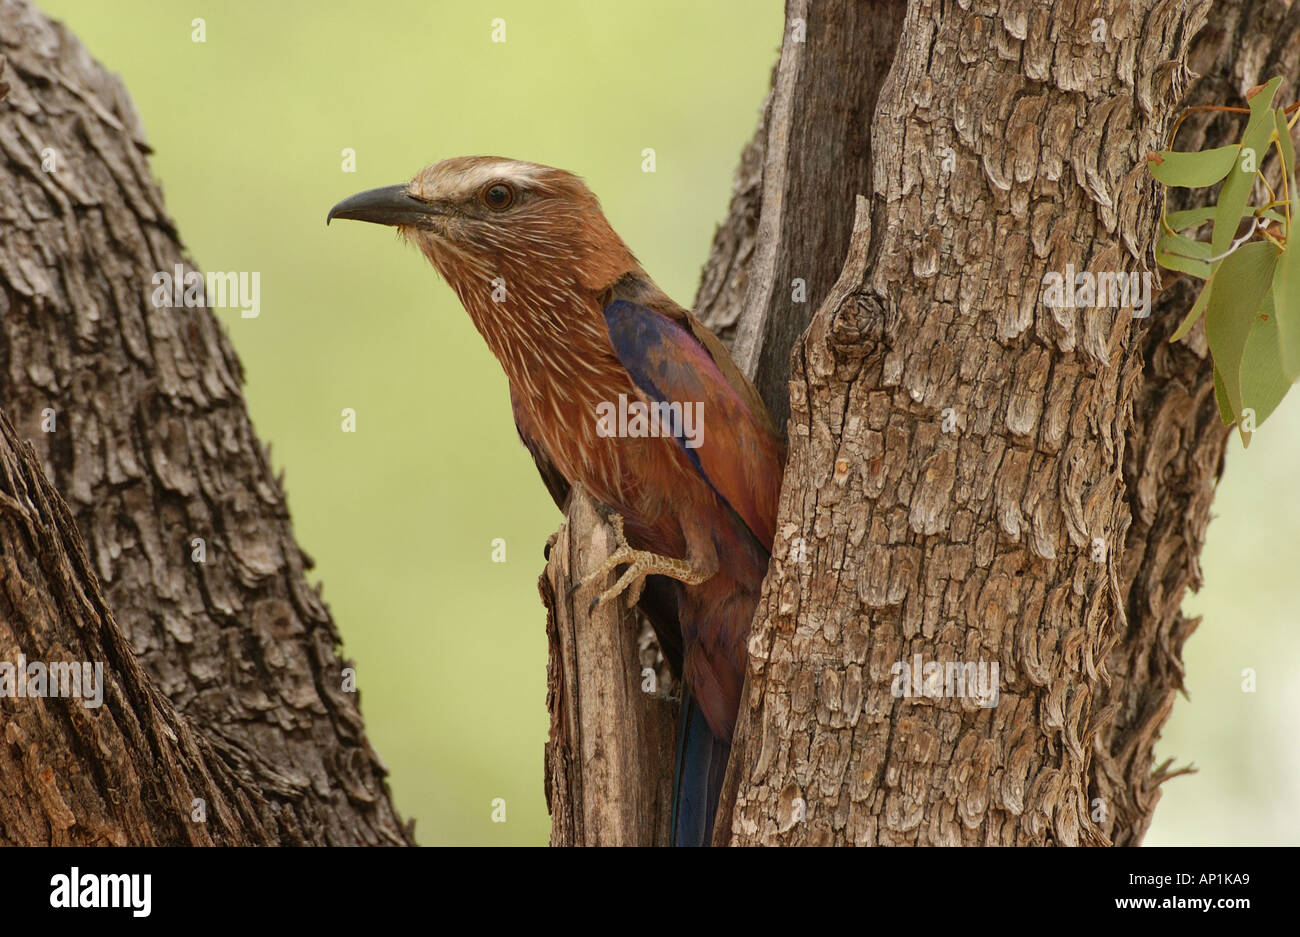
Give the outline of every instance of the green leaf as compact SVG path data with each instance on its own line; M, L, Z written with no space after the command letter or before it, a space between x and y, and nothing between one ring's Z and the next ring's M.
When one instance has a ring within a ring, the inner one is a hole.
M1220 262L1214 274L1214 288L1206 309L1206 333L1214 363L1222 376L1226 398L1233 414L1239 417L1243 407L1241 374L1244 354L1250 332L1272 283L1279 252L1271 242L1255 241L1244 245Z
M1238 144L1208 150L1187 152L1162 150L1148 158L1148 169L1156 180L1170 186L1196 188L1212 186L1227 176L1235 165L1240 151Z
M1212 205L1204 207L1179 211L1168 214L1165 219L1165 224L1175 232L1182 231L1200 226L1213 218L1217 206Z
M1166 227L1176 232L1181 232L1199 227L1212 219L1217 209L1216 205L1210 205L1199 208L1184 210L1171 213L1165 216L1164 222ZM1282 224L1285 220L1284 215L1276 209L1269 208L1258 213L1263 217ZM1259 211L1257 206L1248 206L1247 211L1252 215Z
M1211 242L1213 256L1219 256L1227 250L1234 238L1239 223L1244 214L1260 168L1275 130L1275 119L1270 105L1282 80L1280 76L1274 78L1256 92L1249 102L1251 112L1242 139L1239 158L1220 189ZM1227 389L1232 392L1231 380ZM1230 377L1225 370L1225 379ZM1249 171L1242 165L1249 165Z
M1273 295L1271 291L1267 294L1249 333L1242 359L1241 386L1243 407L1254 410L1254 428L1258 429L1277 407L1290 388L1292 379L1284 373L1279 350L1277 318L1274 314ZM1243 432L1243 439L1249 434Z
M1231 426L1235 420L1235 416L1227 399L1223 378L1218 368L1214 367L1213 372L1216 401L1223 426Z
M1211 255L1211 247L1209 243L1178 234L1166 234L1160 238L1157 244L1157 250L1166 250L1188 258L1203 260Z
M1281 362L1284 373L1292 380L1300 376L1300 236L1292 232L1279 258L1273 281L1274 303ZM1292 201L1293 226L1300 225L1300 198Z
M1163 267L1206 279L1212 274L1214 268L1203 259L1210 256L1210 244L1177 234L1165 234L1157 241L1155 252L1155 260Z
M1211 295L1213 280L1208 278L1192 308L1169 340L1173 342L1180 340L1190 331L1205 309Z

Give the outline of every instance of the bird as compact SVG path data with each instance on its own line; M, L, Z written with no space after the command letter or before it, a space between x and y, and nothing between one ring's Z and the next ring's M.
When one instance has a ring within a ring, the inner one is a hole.
M470 156L446 159L422 169L408 182L363 191L333 205L326 220L347 219L390 226L420 251L452 289L506 374L517 432L561 512L574 485L581 485L609 519L617 544L610 558L578 585L588 587L622 568L616 582L594 598L592 608L617 600L637 605L650 621L670 668L682 684L671 825L672 845L709 845L738 712L747 656L747 639L772 549L786 446L760 396L715 334L656 285L608 220L584 179L565 169L504 157Z

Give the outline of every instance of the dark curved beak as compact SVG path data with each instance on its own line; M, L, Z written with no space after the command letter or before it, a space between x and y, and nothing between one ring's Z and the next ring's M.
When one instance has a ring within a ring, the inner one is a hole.
M393 226L427 226L430 216L440 213L435 205L415 198L409 194L407 183L363 191L345 199L334 206L327 215L327 226L333 218L349 219Z

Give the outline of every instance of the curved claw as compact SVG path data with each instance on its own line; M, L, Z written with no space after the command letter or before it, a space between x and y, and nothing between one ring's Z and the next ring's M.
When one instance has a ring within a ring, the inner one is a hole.
M588 608L588 615L610 600L627 593L626 604L630 609L638 602L644 587L645 578L650 575L663 575L693 586L711 578L713 572L694 568L687 561L633 548L626 540L623 517L613 513L610 518L618 546L603 563L571 588L570 594L608 576L611 571L624 564L628 567L614 584L593 599Z

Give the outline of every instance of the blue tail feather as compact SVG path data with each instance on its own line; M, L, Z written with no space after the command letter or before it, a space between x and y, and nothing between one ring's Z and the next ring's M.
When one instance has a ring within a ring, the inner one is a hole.
M677 758L675 771L672 822L673 846L708 846L711 841L714 823L731 744L714 736L700 708L687 688L683 688L679 725Z

